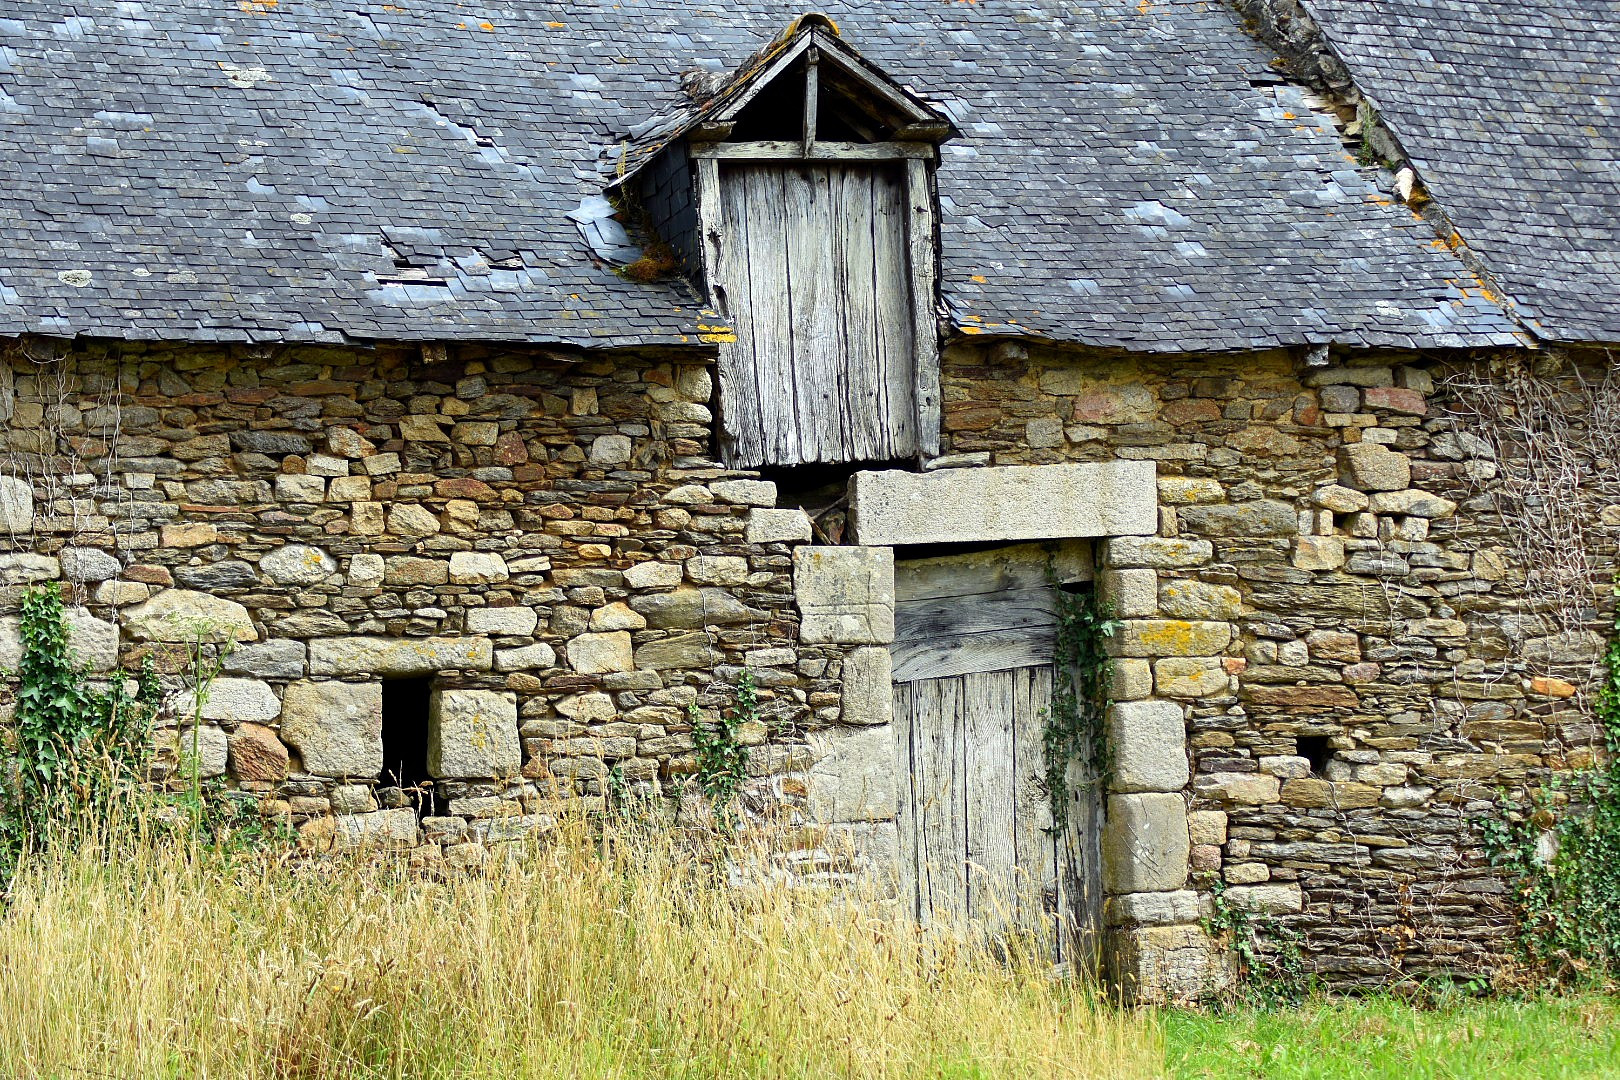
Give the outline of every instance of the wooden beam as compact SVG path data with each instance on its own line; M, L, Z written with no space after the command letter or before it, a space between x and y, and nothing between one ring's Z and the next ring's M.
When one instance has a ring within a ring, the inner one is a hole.
M939 336L935 313L937 280L934 200L927 161L914 157L907 164L909 219L907 228L910 251L915 360L915 398L917 413L917 444L920 458L938 456L941 418L939 356Z
M712 121L728 122L735 121L740 113L769 85L803 54L816 41L816 33L812 31L796 42L789 45L765 64L763 68L747 76L740 92L708 117Z
M935 148L928 143L908 142L854 143L840 142L819 142L814 144L807 155L801 141L763 141L698 144L691 147L692 157L699 159L732 160L821 160L882 161L905 160L920 162L934 160Z
M720 275L723 251L723 232L721 222L721 196L718 160L699 157L696 163L696 207L698 219L698 242L702 273L708 301L722 317L731 318L729 307Z
M813 47L806 53L805 86L802 126L802 147L804 157L811 158L815 149L818 119L819 83L818 74L819 50Z

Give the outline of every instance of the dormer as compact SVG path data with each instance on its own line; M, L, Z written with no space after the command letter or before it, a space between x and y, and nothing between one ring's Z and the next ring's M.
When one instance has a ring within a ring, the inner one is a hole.
M758 467L895 462L938 454L939 421L935 172L939 144L955 134L951 121L856 54L826 16L806 15L753 58L661 139L619 183L632 181L668 240L681 249L715 310L734 332L722 337L718 356L721 456L731 467Z

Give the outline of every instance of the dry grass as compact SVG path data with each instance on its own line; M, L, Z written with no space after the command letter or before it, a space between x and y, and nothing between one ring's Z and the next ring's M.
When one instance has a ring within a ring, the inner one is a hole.
M956 938L927 941L877 915L800 892L715 888L700 863L658 839L615 845L604 855L582 830L486 874L433 883L382 866L233 859L141 845L98 845L24 870L0 930L0 1074L9 1077L713 1077L842 1076L855 1077L1158 1076L1165 1054L1155 1020L1112 1012L1072 982L1051 978L1044 965L999 962Z

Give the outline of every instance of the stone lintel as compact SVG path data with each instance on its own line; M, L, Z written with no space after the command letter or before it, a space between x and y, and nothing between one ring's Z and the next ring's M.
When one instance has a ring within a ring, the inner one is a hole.
M861 545L887 545L1028 540L1154 534L1159 527L1155 463L1150 461L1119 461L1102 463L995 467L915 473L894 470L856 473L851 482L852 534Z
M489 671L493 663L493 645L488 637L467 636L461 637L386 638L382 637L343 637L316 639L310 643L310 672L317 676L348 676L364 674L385 677L405 677L431 675L447 670Z

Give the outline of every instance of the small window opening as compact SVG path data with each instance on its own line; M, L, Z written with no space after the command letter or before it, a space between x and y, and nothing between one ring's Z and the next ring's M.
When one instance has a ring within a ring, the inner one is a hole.
M434 814L434 787L427 769L427 756L429 736L429 706L432 678L391 679L383 682L383 727L382 734L384 765L379 778L382 785L400 788L421 817Z
M1298 756L1305 757L1309 762L1313 775L1321 776L1333 755L1333 751L1329 744L1329 737L1325 735L1308 735L1298 737L1296 743L1296 752Z

